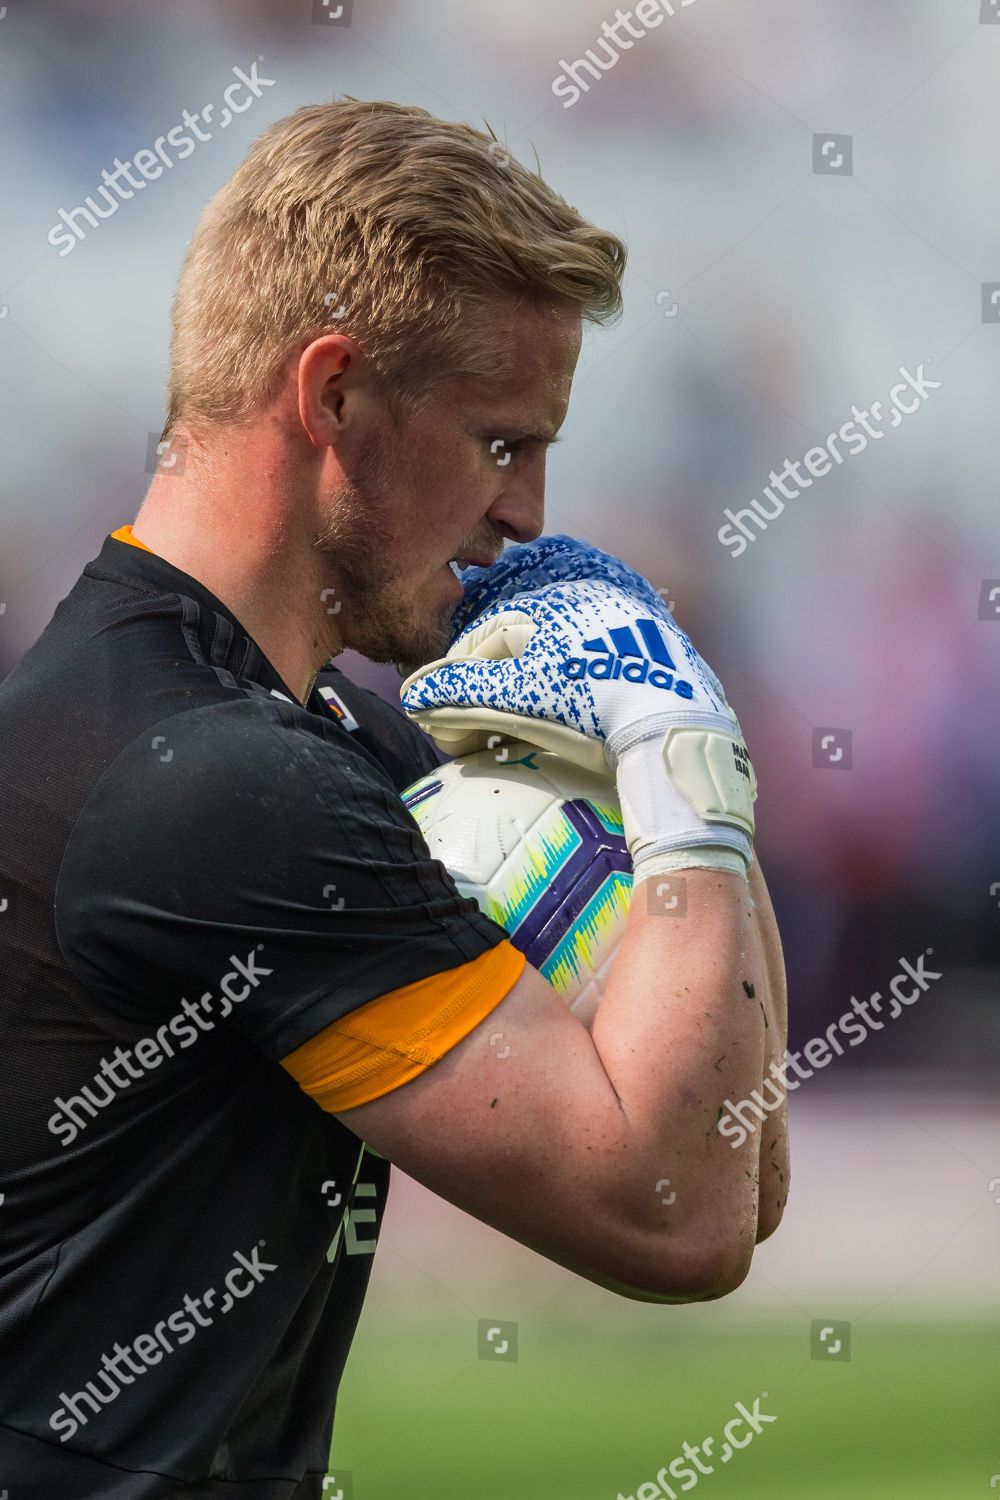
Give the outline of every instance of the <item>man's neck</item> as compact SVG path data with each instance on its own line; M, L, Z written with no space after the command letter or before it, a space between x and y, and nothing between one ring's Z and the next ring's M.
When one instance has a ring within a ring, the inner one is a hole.
M213 486L210 498L186 476L158 476L154 481L132 528L135 538L172 565L192 576L219 598L240 621L300 703L307 701L320 666L343 649L335 617L324 603L320 556L304 536L299 546L292 545L288 517L262 501L259 486Z

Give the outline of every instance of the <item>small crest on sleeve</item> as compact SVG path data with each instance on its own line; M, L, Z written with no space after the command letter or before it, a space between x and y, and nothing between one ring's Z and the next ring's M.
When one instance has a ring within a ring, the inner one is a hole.
M359 728L358 721L353 717L344 701L329 686L322 686L318 690L320 696L324 701L329 711L340 723L345 730L353 731Z

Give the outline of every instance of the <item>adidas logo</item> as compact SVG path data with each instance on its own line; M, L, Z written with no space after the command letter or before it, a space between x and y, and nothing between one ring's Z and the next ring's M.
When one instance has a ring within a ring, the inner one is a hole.
M611 646L600 636L583 642L583 650L594 654L591 660L586 657L570 657L561 666L562 673L572 679L615 680L621 678L631 682L644 683L673 692L685 699L693 699L693 689L690 681L675 679L676 666L669 653L666 642L652 617L635 620L634 626L619 626L608 630Z

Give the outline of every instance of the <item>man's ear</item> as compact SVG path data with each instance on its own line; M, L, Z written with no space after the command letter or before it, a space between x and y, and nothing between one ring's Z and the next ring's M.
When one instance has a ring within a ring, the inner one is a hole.
M329 334L313 340L300 353L297 369L298 389L298 408L300 420L313 445L319 448L332 446L341 441L349 428L365 418L372 393L364 354L359 344L347 335Z

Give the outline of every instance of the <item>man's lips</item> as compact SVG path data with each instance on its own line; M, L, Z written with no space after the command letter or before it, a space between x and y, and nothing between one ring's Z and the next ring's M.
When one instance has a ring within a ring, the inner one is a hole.
M486 568L493 566L499 560L499 556L491 556L483 552L479 553L463 552L450 559L448 564L453 570L457 569L461 571L471 566Z

